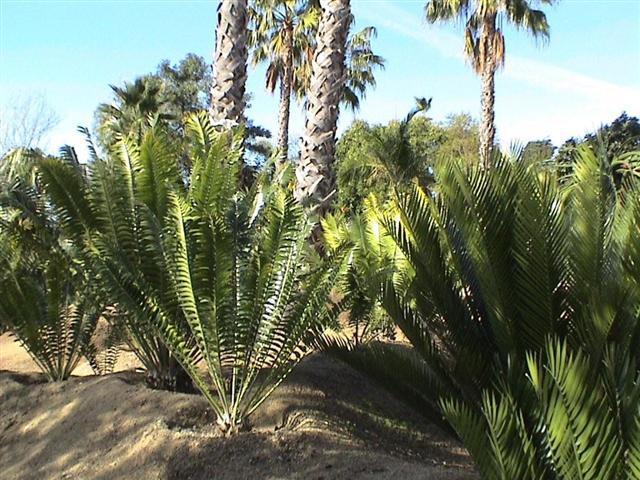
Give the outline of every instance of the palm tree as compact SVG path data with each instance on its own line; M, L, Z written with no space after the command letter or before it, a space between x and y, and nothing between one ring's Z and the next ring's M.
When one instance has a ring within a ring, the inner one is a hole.
M166 102L162 99L162 83L152 76L144 76L136 79L133 83L125 82L122 87L109 85L115 97L111 103L104 103L99 105L96 113L98 126L97 130L100 143L106 147L114 144L118 139L133 134L141 137L143 131L151 118L168 118Z
M350 36L347 42L346 61L347 76L342 97L341 103L355 111L359 109L360 105L360 100L365 97L367 88L376 86L374 70L376 68L384 69L385 65L384 58L374 53L371 46L371 40L377 36L377 32L376 28L372 26L368 26Z
M356 112L360 106L360 100L365 97L367 88L376 86L374 68L385 68L385 59L372 51L371 40L377 36L377 29L372 26L368 26L348 37L345 57L346 79L340 103ZM295 73L303 84L296 92L300 100L305 97L310 88L311 72L311 62L307 62Z
M300 95L302 87L300 71L305 69L312 60L315 37L319 20L319 11L313 4L307 3L302 4L297 0L259 0L250 8L249 13L251 25L249 37L249 44L253 49L252 62L254 66L267 61L266 87L272 94L279 83L280 91L278 145L280 160L285 161L288 157L288 137L291 97L294 92Z
M300 162L296 170L297 183L295 195L297 199L305 205L316 209L320 214L326 210L335 192L335 174L333 170L333 163L335 155L335 138L340 100L343 94L346 77L345 56L348 34L352 19L349 0L321 0L322 15L316 40L317 44L314 54L308 99L307 115L302 145Z
M456 20L465 24L465 52L474 70L482 78L482 118L480 130L480 153L482 161L486 164L490 163L490 159L495 137L494 109L495 97L495 71L505 64L505 41L502 28L506 23L511 23L517 28L523 28L536 38L549 39L549 27L545 14L540 10L533 8L534 4L552 4L554 0L429 0L425 7L427 20L432 23Z
M216 33L216 46L213 67L214 72L211 93L210 118L214 123L219 125L227 123L237 124L243 121L243 113L245 105L244 98L247 74L246 70L248 54L247 45L247 25L248 19L247 0L221 0L218 6L218 23Z

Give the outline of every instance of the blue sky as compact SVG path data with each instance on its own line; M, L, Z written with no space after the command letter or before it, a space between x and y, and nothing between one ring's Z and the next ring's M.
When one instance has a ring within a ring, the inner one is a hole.
M92 126L95 106L110 99L109 84L118 84L154 69L163 58L176 62L190 51L211 59L214 34L216 1L206 0L45 0L0 0L0 105L7 105L15 95L43 94L62 120L46 142L51 151L66 143L76 146L82 155L84 141L75 131L77 125ZM572 136L580 136L612 120L623 111L640 116L640 0L563 0L546 9L552 32L549 44L537 43L522 31L506 30L506 67L497 77L496 119L498 136L503 144L547 137L557 144ZM423 18L424 1L400 0L351 0L358 28L373 24L379 31L373 48L388 61L386 70L378 73L378 88L369 92L358 113L343 112L339 123L342 130L356 117L375 123L405 116L416 96L433 97L432 117L439 122L452 113L467 112L479 116L480 82L463 59L461 28L427 25ZM276 133L277 99L264 90L264 68L250 71L248 89L255 95L249 116ZM303 112L299 105L292 114L291 135L295 139L303 130Z

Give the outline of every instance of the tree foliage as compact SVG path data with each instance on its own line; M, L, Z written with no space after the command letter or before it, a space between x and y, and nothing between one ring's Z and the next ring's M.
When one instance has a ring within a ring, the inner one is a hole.
M576 153L581 145L585 145L593 149L599 150L604 158L614 170L614 176L617 186L621 187L625 179L631 177L640 178L640 128L640 122L638 118L629 116L624 112L609 124L604 125L595 132L585 135L582 139L572 138L565 141L559 148L553 160L558 169L568 175L573 169Z
M155 123L161 122L168 127L167 133L175 144L185 144L185 122L188 115L208 108L211 77L210 67L202 57L189 53L179 62L173 65L167 60L163 60L158 66L155 72L139 76L132 82L124 82L123 86L111 86L114 95L112 102L100 104L95 112L97 140L99 145L106 151L119 140L133 135L139 141L146 130ZM264 163L271 154L267 139L271 137L271 132L247 119L245 132L248 163L257 164ZM183 152L179 159L181 164L186 171L190 168L187 153ZM246 94L243 102L249 109L252 96Z
M361 211L365 199L372 193L382 205L390 198L390 194L396 186L409 183L415 178L419 178L423 185L430 183L432 165L439 159L444 160L462 158L471 163L478 162L478 124L467 114L452 115L440 124L421 114L415 114L404 120L407 124L403 128L403 122L393 121L386 125L372 125L360 120L355 121L342 135L337 145L337 166L338 198L337 207L340 211L357 213Z

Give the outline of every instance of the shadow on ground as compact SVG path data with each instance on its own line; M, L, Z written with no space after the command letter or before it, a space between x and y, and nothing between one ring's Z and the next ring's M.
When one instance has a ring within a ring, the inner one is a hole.
M145 388L141 374L120 373L103 377L83 377L56 384L42 383L40 376L0 372L0 470L6 479L202 479L289 478L293 479L386 478L402 475L407 479L417 478L454 479L477 478L467 454L456 441L423 420L352 369L321 354L306 359L253 417L251 430L227 439L219 437L213 427L213 415L202 396L156 391Z

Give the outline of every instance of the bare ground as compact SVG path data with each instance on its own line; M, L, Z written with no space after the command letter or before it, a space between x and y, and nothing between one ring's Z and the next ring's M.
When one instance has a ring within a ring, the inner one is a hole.
M228 439L219 437L213 427L213 416L202 396L150 390L144 386L142 375L129 370L101 377L79 376L62 383L46 383L25 354L3 336L0 340L0 478L9 479L300 479L473 479L478 478L466 451L454 440L413 413L378 387L347 366L321 355L314 355L304 361L253 417L251 429ZM132 369L136 361L125 355L119 363L118 369ZM91 374L85 364L77 372Z

